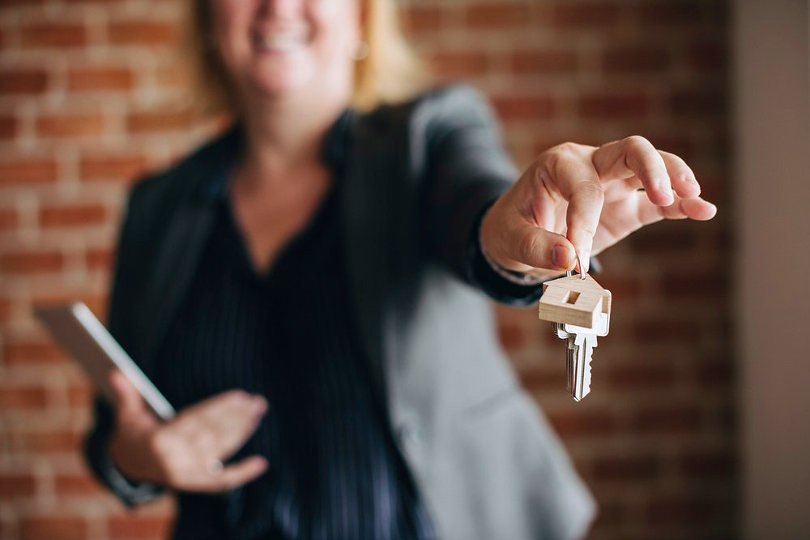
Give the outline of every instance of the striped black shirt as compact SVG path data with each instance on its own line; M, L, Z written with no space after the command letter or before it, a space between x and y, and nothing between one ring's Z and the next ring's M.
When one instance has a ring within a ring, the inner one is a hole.
M433 538L433 529L404 462L394 444L383 407L374 396L367 367L353 324L345 282L344 260L337 205L338 178L311 223L284 248L266 276L255 273L225 197L221 196L216 225L182 306L167 333L156 364L156 384L179 410L228 389L239 388L266 396L270 408L253 436L232 460L255 454L265 455L269 463L268 473L225 496L179 493L175 538L267 538L390 539Z

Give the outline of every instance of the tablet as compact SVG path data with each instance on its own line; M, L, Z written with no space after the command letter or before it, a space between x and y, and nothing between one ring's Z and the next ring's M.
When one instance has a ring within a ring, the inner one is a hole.
M137 389L147 404L157 416L165 421L175 417L174 408L124 350L84 303L76 303L35 307L34 312L36 316L49 330L51 334L64 350L68 353L82 366L93 382L97 390L111 403L115 403L115 394L109 382L110 369L118 368Z

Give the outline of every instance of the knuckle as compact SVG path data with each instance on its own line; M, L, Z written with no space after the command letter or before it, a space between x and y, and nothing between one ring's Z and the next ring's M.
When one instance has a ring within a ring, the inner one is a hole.
M652 145L649 140L642 136L638 135L633 135L626 137L623 141L627 148L634 150L648 149L652 147Z

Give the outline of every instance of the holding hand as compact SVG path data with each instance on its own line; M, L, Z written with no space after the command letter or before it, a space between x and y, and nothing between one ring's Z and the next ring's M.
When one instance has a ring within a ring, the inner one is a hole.
M137 390L120 371L113 371L110 379L117 398L116 431L111 441L110 450L115 465L126 475L134 480L151 482L178 490L204 492L218 492L230 490L254 479L266 470L267 462L262 456L250 456L234 464L223 467L222 462L241 448L257 427L268 406L264 398L239 390L228 391L210 398L184 410L170 422L161 423L147 407Z
M700 187L692 171L681 158L673 154L657 150L643 137L633 136L597 147L568 143L558 145L543 153L510 190L500 197L484 216L481 231L482 249L505 269L548 278L575 267L577 253L588 271L588 259L641 227L663 219L682 219L709 220L716 214L716 207L699 197Z

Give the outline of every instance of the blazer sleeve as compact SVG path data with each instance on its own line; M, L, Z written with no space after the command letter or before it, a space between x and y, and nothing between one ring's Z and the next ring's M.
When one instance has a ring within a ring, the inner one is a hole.
M519 285L511 282L496 273L482 255L478 234L481 220L488 207L518 179L519 173L504 150L499 129L491 109L482 96L470 87L461 85L440 91L425 104L424 116L428 117L425 128L426 148L426 172L424 201L425 227L423 232L429 255L441 261L459 278L482 291L495 301L509 305L524 306L537 301L542 293L542 285Z
M125 350L131 351L133 346L131 335L131 314L137 301L140 274L137 270L138 252L138 243L133 216L133 207L146 181L142 181L137 183L129 195L126 213L119 234L115 267L109 305L108 329ZM94 424L84 440L84 457L91 471L97 480L111 490L126 506L130 507L155 498L163 492L162 488L152 484L135 482L125 477L114 464L109 453L109 441L115 427L115 416L113 408L99 395L94 400Z

